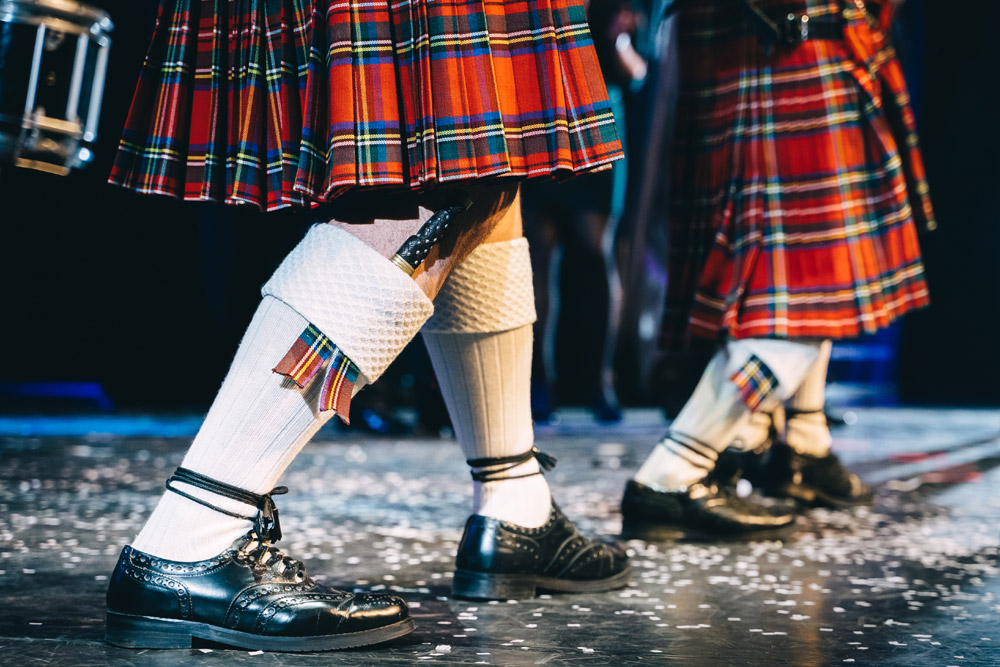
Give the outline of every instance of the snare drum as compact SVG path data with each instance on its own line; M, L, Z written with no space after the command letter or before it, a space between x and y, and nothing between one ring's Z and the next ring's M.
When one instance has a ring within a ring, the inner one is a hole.
M83 166L93 158L91 147L95 140L106 72L112 22L104 11L70 0L0 0L0 162L65 175L73 168Z

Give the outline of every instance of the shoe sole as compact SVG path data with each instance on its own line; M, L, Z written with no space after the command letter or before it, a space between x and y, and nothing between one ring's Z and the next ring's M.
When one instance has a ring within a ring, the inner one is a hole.
M653 542L699 542L722 541L744 542L780 539L786 538L794 532L795 526L794 521L783 527L752 530L736 533L721 533L702 530L678 525L624 520L621 536L625 540L634 539Z
M875 496L871 495L855 500L845 500L833 497L814 489L793 484L786 484L764 492L768 495L791 498L808 506L837 509L844 509L871 504Z
M107 615L105 641L115 646L137 649L190 649L196 639L214 642L236 648L245 649L284 652L307 652L335 650L359 647L383 642L403 636L413 631L415 627L413 619L408 618L390 625L365 631L313 637L289 637L252 634L199 622L124 614L108 611Z
M452 595L459 598L504 600L509 599L529 599L535 597L539 591L565 593L597 593L623 588L629 583L631 575L631 566L619 573L603 579L591 580L570 580L532 575L494 574L459 569L455 569L452 587Z

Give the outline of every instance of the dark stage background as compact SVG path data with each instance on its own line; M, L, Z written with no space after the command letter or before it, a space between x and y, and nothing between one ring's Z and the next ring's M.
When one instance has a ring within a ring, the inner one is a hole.
M3 260L0 265L4 293L0 337L0 383L75 381L100 383L119 410L204 410L219 384L240 336L259 299L258 289L309 224L300 214L281 212L264 216L254 210L178 202L167 198L139 196L104 184L155 18L155 2L132 0L99 0L90 2L108 11L116 22L96 160L89 169L64 178L0 166L0 188ZM932 292L933 308L909 317L896 337L898 364L894 367L900 395L909 402L1000 404L1000 361L996 322L1000 301L998 186L1000 179L1000 111L990 101L997 65L995 29L1000 23L1000 3L951 3L910 0L901 14L900 48L915 98L929 178L941 228L922 239ZM37 409L44 404L16 399L8 394L0 398L6 410ZM639 400L657 403L661 398L647 395ZM416 357L407 363L418 369L423 362Z

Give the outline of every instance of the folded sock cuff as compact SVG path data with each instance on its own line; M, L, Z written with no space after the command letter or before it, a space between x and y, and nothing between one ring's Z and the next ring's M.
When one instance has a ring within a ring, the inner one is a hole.
M435 312L421 330L425 333L493 333L511 330L536 321L532 273L527 239L519 238L513 240L480 245L459 265L450 274L435 300Z
M416 334L435 310L431 302L415 282L387 259L350 233L330 224L313 225L304 238L285 259L261 290L263 295L278 298L298 312L326 336L358 367L366 383L374 382Z

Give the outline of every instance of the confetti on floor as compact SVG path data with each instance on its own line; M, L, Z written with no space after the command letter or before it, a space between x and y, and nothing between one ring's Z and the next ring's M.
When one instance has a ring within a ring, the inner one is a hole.
M278 546L305 563L310 573L326 585L387 591L405 597L418 626L414 633L385 645L341 653L282 656L210 645L183 651L137 653L103 644L104 590L121 546L135 535L160 495L165 477L179 464L188 443L183 439L109 436L0 439L0 637L6 663L69 665L140 664L203 665L221 654L227 663L327 665L440 663L516 665L561 664L563 659L597 665L655 661L682 664L762 664L763 655L779 656L795 664L1000 665L1000 642L992 641L1000 604L1000 493L1000 412L983 410L917 410L856 408L857 423L834 432L842 459L878 487L875 505L843 511L814 509L801 514L795 534L784 541L697 543L627 543L633 558L634 579L628 588L604 595L542 595L531 601L468 602L450 598L453 558L471 496L467 470L453 442L436 439L384 440L324 433L304 451L281 480L291 491L278 499L285 538ZM548 476L559 505L587 531L614 535L621 529L618 508L624 483L662 433L662 421L634 422L615 427L549 427L539 429L537 444L561 461ZM928 474L960 465L977 475Z

